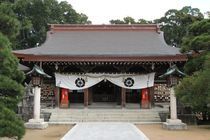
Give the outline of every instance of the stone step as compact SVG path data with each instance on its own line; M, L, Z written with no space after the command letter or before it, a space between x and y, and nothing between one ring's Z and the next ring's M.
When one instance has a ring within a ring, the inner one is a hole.
M160 122L160 120L137 120L139 119L135 120L98 120L92 119L94 120L88 119L90 120L52 120L49 122Z
M59 114L54 114L56 115L52 114L51 116L60 117L71 117L69 116L74 117L79 117L83 116L90 117L108 117L106 116L110 117L108 116L119 117L123 117L127 116L130 117L134 116L138 117L145 116L152 116L150 117L158 116L158 114L142 114L144 115L140 114L81 114L77 115L73 114L61 114L63 115Z
M119 118L128 117L129 119L129 117L133 118L131 117L140 118L148 118L159 117L159 115L157 114L155 115L118 115L120 116L116 115L81 115L77 116L71 115L51 115L51 118L55 117L56 118L108 118L110 117L115 118Z
M160 120L160 118L85 118L81 119L71 118L67 118L57 119L55 118L53 119L54 118L50 119L50 121L54 121L67 120L75 120L73 121L78 120Z
M145 120L160 120L160 118L84 118L80 119L76 118L58 118L60 119L56 118L53 118L49 120L52 121L59 120L57 121L64 120L140 120L138 121Z
M129 113L130 112L122 113L121 112L117 113L107 112L108 113L98 112L93 112L83 113L79 113L75 112L77 113L73 112L68 113L64 112L66 113L60 112L52 112L56 114L57 113L58 114L62 113L63 115L67 114L65 115L73 115L71 114L76 115L80 115L80 114L84 115L87 114L85 115L90 114L97 114L101 115L99 114L106 115L110 115L111 114L116 115L114 114L119 115L125 115L123 114L127 115L125 114L139 115L137 114L142 115L146 114L144 115L153 114L157 114L158 112L143 113L136 112L135 114L135 112Z
M68 123L81 122L131 122L135 123L148 122L154 122L158 123L161 122L160 118L158 113L161 111L162 112L166 110L156 109L143 109L139 110L139 109L134 110L122 109L52 109L50 110L45 110L46 112L50 112L51 114L51 116L49 122L52 123L58 123L62 122L68 124Z
M112 112L108 113L96 112L82 113L74 113L76 112L67 113L57 112L53 112L53 114L57 114L60 115L58 114L67 115L93 115L91 114L96 115L94 114L101 115L128 115L126 114L133 115L149 115L158 114L158 112L146 113L137 113L139 112L135 113L128 113L130 112L124 113L119 113L121 112L117 113L110 113Z
M138 118L132 117L134 118L129 117L123 118L115 118L111 117L109 118L50 118L50 120L69 120L67 119L81 120L86 119L86 120L90 119L99 120L130 120L134 119L143 120L147 120L160 119L159 117L147 118L146 117L142 118Z
M53 118L79 118L77 119L82 118L155 118L160 116L156 115L150 116L151 115L144 116L146 115L142 116L111 116L113 115L107 116L64 116L60 115L62 116L57 116L54 115L50 117Z

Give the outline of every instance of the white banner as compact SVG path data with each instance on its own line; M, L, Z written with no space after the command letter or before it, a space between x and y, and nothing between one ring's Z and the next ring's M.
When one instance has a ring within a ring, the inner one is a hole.
M151 87L154 85L154 81L155 73L143 74L139 75L141 74L94 74L90 73L78 75L72 74L63 74L55 73L56 82L56 86L69 89L72 90L76 90L85 89L91 87L95 85L103 80L105 81L107 80L118 86L128 89L140 89L144 88Z

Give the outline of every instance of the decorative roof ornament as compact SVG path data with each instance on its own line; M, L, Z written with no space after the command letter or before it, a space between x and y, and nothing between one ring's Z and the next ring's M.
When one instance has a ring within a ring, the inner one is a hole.
M43 69L36 65L34 65L33 69L27 73L26 74L26 75L30 75L41 76L49 78L53 77L49 75L43 71Z
M167 77L171 75L181 77L187 76L186 75L184 72L180 71L176 65L174 65L170 67L167 71L167 72L162 75L159 76L159 78L162 78Z

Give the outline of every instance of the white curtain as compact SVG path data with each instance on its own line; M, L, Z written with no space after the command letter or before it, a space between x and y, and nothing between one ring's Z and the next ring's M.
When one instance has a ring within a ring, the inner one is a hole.
M149 73L151 74L137 75L120 75L106 78L109 80L109 81L118 86L128 89L140 89L144 88L151 87L154 85L154 79L155 73ZM131 82L130 86L126 86L125 81L126 83L126 79L131 79L129 78L133 79L133 85Z
M118 86L128 89L140 89L144 88L151 87L154 85L154 79L155 73L143 74L139 75L141 74L96 74L90 73L78 75L72 74L65 74L55 73L56 82L56 86L69 89L72 90L76 90L85 89L93 86L102 81L102 80L107 81L107 80Z

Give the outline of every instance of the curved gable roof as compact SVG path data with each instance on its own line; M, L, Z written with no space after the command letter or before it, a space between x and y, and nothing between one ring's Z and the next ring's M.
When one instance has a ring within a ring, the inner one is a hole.
M48 32L48 37L44 44L39 47L32 48L23 50L13 51L17 55L22 55L45 56L72 56L76 57L83 56L101 56L108 57L112 56L127 57L140 57L169 56L173 56L180 55L179 49L167 45L164 40L163 33L159 31L158 25L152 24L147 24L145 25L51 25L51 31Z

